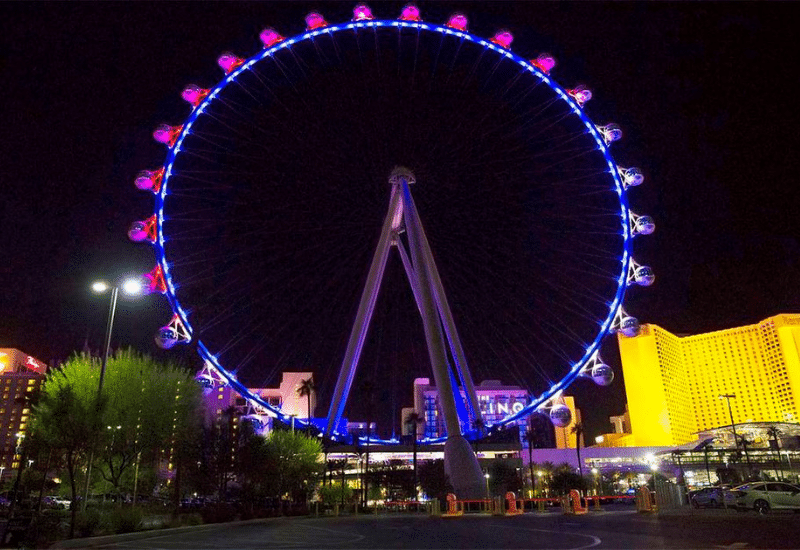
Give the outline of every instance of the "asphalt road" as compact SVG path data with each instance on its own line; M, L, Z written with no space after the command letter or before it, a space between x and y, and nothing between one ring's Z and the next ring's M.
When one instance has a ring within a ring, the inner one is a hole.
M84 539L85 547L127 549L302 549L461 549L580 549L597 548L642 549L665 548L675 549L718 548L744 549L753 548L800 548L800 514L774 514L766 517L721 510L701 511L654 515L639 514L629 509L610 511L595 511L583 516L566 516L556 512L510 517L472 515L459 518L440 518L409 514L331 518L290 518L223 524L170 532L164 531L136 535L135 539ZM71 541L70 547L78 547L79 541Z

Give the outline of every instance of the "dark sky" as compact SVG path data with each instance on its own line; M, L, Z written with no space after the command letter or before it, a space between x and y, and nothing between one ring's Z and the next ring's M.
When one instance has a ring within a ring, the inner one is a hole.
M636 257L654 268L658 282L648 290L634 289L626 303L631 314L677 333L694 333L754 322L776 313L800 311L800 232L797 228L798 116L794 95L797 60L793 4L764 2L638 3L420 2L423 19L442 23L453 10L468 14L471 32L488 37L501 26L514 32L513 51L530 57L547 50L560 61L553 75L564 86L585 82L595 93L586 110L596 122L615 121L626 131L617 159L643 168L648 181L631 195L634 210L655 216L658 230L643 243ZM127 226L152 212L152 199L131 184L137 171L159 165L164 151L149 136L156 124L180 121L187 111L179 92L188 83L212 84L220 75L214 60L227 49L247 56L259 51L258 32L269 24L288 36L302 31L304 14L315 8L333 22L349 20L353 3L136 3L5 3L0 6L0 148L0 254L0 347L17 347L46 361L63 359L85 343L99 349L104 329L107 302L87 291L92 279L149 271L154 263L152 251L127 240ZM121 301L113 342L164 355L152 345L152 332L170 317L166 300L153 296L137 302ZM609 390L578 383L574 390L592 434L606 430L605 417L621 412L624 393L614 345L606 345L607 360L618 369L618 382ZM372 6L377 16L396 16L403 4L383 3Z

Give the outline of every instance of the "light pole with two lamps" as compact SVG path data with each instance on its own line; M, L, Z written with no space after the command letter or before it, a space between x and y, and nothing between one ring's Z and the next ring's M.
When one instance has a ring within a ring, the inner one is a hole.
M98 387L96 406L99 407L104 381L105 371L107 366L117 302L120 288L128 296L137 296L143 293L144 285L141 279L137 278L124 279L120 284L111 284L105 281L97 281L92 284L92 289L95 293L102 294L110 290L111 292L102 359ZM92 443L89 450L83 499L80 507L85 511L88 500L92 465L94 457L94 446Z

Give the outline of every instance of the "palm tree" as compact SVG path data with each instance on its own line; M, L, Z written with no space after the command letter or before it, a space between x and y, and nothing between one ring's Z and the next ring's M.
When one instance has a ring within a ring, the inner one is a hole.
M366 506L368 501L368 484L369 456L370 435L372 419L374 410L374 395L376 387L372 380L368 379L361 384L361 394L365 396L367 405L366 450L365 465L363 479L363 498L364 506Z
M528 446L529 461L529 465L531 484L531 491L534 492L535 485L534 468L532 458L532 451L533 445L532 440L535 434L534 430L532 428L528 427L525 432L525 435Z
M312 377L301 381L300 385L297 390L298 395L301 397L307 397L308 417L309 423L312 417L311 404L311 399L312 395L316 388Z
M576 450L579 469L581 478L583 478L583 471L580 452L582 435L584 431L584 428L581 422L576 422L571 429L571 433L575 434L576 440Z
M479 448L479 444L480 438L484 435L486 424L485 420L481 417L477 417L472 420L472 428L478 432L474 441L475 446L474 450L477 457Z
M424 418L415 411L406 416L406 423L410 428L412 437L413 451L413 491L414 501L417 497L417 487L418 483L417 474L417 452L418 438L417 427L424 422Z

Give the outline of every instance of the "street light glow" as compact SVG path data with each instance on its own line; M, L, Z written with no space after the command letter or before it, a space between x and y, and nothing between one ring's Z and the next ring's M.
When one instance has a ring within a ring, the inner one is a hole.
M97 281L92 284L92 290L97 293L102 293L106 292L109 288L109 285L104 281Z
M122 289L125 294L129 296L135 296L140 295L143 291L143 284L140 278L131 278L123 281L122 285Z

